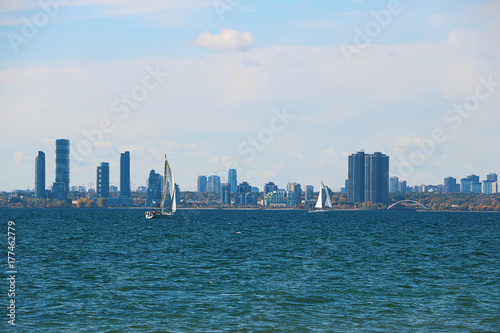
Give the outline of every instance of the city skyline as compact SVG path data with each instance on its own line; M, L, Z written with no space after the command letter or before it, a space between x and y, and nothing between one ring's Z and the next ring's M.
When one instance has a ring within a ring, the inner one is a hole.
M78 2L44 7L34 0L4 3L0 20L0 98L2 106L0 165L0 190L34 189L33 164L38 151L46 153L46 184L54 183L55 157L52 146L56 139L65 138L71 141L71 186L95 184L95 167L103 161L110 162L110 184L120 186L119 160L116 155L126 150L131 153L130 176L132 188L144 185L148 170L161 168L164 153L168 154L177 181L184 190L196 191L196 175L219 175L224 182L229 169L237 169L238 179L262 186L272 180L282 187L289 182L316 185L322 180L333 188L343 187L347 174L347 156L356 150L382 151L390 157L390 174L413 184L441 184L445 177L461 178L472 173L484 176L492 172L499 173L500 157L495 152L500 139L498 106L500 102L500 46L495 43L499 22L500 1L370 1L307 2L243 1L220 9L210 1L176 2L150 1L146 10L138 4L110 0L102 4Z

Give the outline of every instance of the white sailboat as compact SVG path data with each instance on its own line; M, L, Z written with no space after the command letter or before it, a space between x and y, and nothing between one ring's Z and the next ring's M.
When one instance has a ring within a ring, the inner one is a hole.
M158 209L145 212L145 216L147 219L160 218L166 218L172 216L176 210L176 198L175 183L173 174L165 154L164 171L164 181L162 194L162 198L158 206Z
M310 211L311 212L323 212L328 211L332 209L332 205L329 193L326 188L322 181L320 183L320 189L317 201L315 207L315 209Z

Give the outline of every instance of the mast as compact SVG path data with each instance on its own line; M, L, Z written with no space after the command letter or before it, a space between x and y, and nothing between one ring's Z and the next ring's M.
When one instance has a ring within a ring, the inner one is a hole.
M165 200L166 200L168 184L167 169L169 169L169 167L166 155L165 154L164 171L164 179L163 186L162 197L161 201L159 205L159 208L164 208Z

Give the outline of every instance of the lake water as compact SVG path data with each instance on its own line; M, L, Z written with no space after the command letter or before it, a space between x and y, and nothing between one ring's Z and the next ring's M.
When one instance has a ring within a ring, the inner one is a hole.
M16 237L15 328L8 324L8 282L3 282L1 331L18 332L218 332L389 332L400 331L423 332L500 332L500 213L468 213L349 211L310 214L304 211L198 210L179 211L172 220L145 220L143 210L29 209L0 209L4 241L2 252L7 253L7 223L14 220ZM5 254L2 275L7 276L7 259Z

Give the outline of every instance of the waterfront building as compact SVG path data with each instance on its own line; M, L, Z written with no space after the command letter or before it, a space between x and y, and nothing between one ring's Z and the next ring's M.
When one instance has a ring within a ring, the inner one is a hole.
M364 202L365 188L365 154L363 150L359 152L348 157L348 200L353 203L358 202Z
M399 192L399 178L395 176L391 176L389 182L389 191L390 193L394 193Z
M471 191L472 184L472 180L469 178L463 178L461 179L460 188L460 192L463 193L470 193Z
M471 187L471 192L474 193L482 193L482 183L480 182L472 182Z
M54 199L65 200L68 198L69 191L70 173L70 141L66 139L57 139L56 142L56 156L55 181L52 190Z
M286 206L285 193L286 192L280 191L273 191L275 192L270 192L265 194L264 201L264 205L269 206L277 207L281 207Z
M130 152L128 151L123 152L125 153L121 153L120 160L120 197L125 198L129 198L131 197L130 174Z
M494 183L495 182L486 180L487 181L483 181L482 185L482 193L487 194L492 194L493 192L493 185Z
M221 190L221 181L219 176L215 175L212 175L208 177L207 186L207 191L210 192L220 192Z
M44 199L46 196L46 189L45 191L46 186L45 181L46 181L45 166L46 165L45 160L45 154L43 151L39 151L37 156L35 158L35 197L38 199Z
M293 206L300 204L302 201L302 194L301 185L295 182L289 182L287 185L287 192L289 192L293 193L294 198L293 199L295 203ZM287 199L289 196L290 195L287 195Z
M497 174L495 173L491 173L487 175L487 181L497 182L498 180Z
M225 183L221 184L221 204L224 205L230 205L231 203L231 187L229 183Z
M202 192L207 192L207 177L202 175L199 175L197 181L197 188L198 192L204 193Z
M306 202L314 199L314 186L310 185L306 185L305 198L305 200Z
M156 206L160 203L162 195L163 187L163 178L160 174L156 173L154 169L150 171L147 183L146 200L146 206Z
M457 192L457 187L456 178L452 177L446 177L445 179L444 177L444 182L443 193L452 193Z
M230 192L232 193L236 193L237 189L237 173L236 169L229 169L228 172L228 183L230 186Z
M97 196L98 198L102 197L107 198L109 197L109 163L106 162L102 162L97 168L96 190Z
M278 190L277 184L276 186L274 182L269 182L265 184L264 189L264 194L265 194L276 191Z
M389 201L389 157L386 155L376 151L374 154L366 155L365 160L365 197L363 201L375 203L381 203L387 205Z
M180 189L178 184L175 184L175 193L176 205L179 205L180 203Z
M408 181L400 181L399 184L399 192L403 193L407 193L408 192L407 187L408 189L407 182Z

